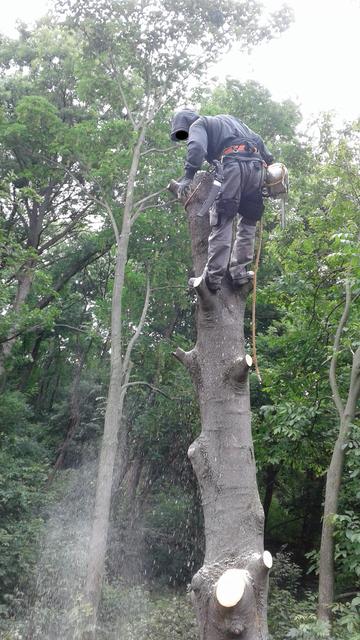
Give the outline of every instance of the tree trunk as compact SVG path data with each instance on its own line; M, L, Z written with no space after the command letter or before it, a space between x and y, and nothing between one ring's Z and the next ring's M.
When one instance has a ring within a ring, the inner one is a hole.
M248 376L251 358L245 355L243 322L247 295L251 286L243 286L240 292L235 292L226 279L220 293L212 295L202 283L197 287L198 301L196 319L198 340L190 353L177 349L174 355L188 368L197 392L200 408L202 430L200 435L190 447L188 453L200 486L205 524L206 552L203 566L192 579L191 590L199 626L201 640L226 640L237 637L247 640L265 640L267 636L267 603L268 571L272 562L270 554L263 549L264 515L257 488L255 460L252 442ZM202 183L187 205L191 238L194 270L196 275L201 274L207 259L208 217L200 218L195 215L207 193L212 180L209 174L197 174L194 184Z
M86 358L89 352L93 340L90 340L88 347L78 354L78 360L75 369L74 379L72 383L69 406L70 412L65 440L61 446L55 463L48 476L47 483L48 488L52 483L57 471L62 468L66 454L80 423L81 418L80 407L80 385L81 377Z
M265 469L265 493L263 503L265 522L264 527L266 533L270 509L274 492L277 476L280 468L270 465Z
M35 261L30 260L21 270L17 277L18 283L16 297L13 306L13 310L15 317L19 314L29 294L31 287L34 274L34 269ZM16 341L16 337L8 337L10 338L1 345L0 358L0 378L5 374L5 361L10 355ZM16 319L8 334L11 336L16 333L17 325L18 323Z
M90 632L84 637L95 638L95 630L105 565L106 546L109 527L111 496L115 461L118 443L118 434L120 429L123 411L124 397L122 390L124 372L123 371L121 354L114 347L115 341L120 341L119 328L112 333L111 368L110 381L105 416L104 431L101 445L97 476L95 503L92 530L89 548L89 556L85 592L86 590L86 598L92 609ZM121 307L114 302L119 300L119 286L123 281L123 271L125 267L124 256L118 250L113 296L113 314L121 314ZM118 461L123 464L123 459Z
M335 525L334 518L337 513L341 482L345 456L345 448L360 395L360 346L353 356L353 361L347 402L343 412L339 404L339 398L337 403L341 413L339 433L333 452L329 468L327 473L321 542L320 549L319 574L319 588L318 619L328 622L330 631L331 615L331 607L334 601L334 537Z
M126 450L126 434L119 434L122 425L123 407L131 369L130 352L123 356L122 349L122 295L128 251L136 174L138 170L141 149L145 138L146 124L143 125L139 132L133 155L131 168L129 174L122 226L120 235L109 205L106 206L114 228L117 250L112 299L111 324L111 365L109 386L105 416L104 431L101 446L98 468L93 523L88 556L88 565L85 589L86 602L91 606L91 615L88 621L90 628L84 632L84 638L95 639L97 616L105 567L106 550L109 526L112 489L116 456L121 467L125 464ZM120 440L121 452L117 445Z

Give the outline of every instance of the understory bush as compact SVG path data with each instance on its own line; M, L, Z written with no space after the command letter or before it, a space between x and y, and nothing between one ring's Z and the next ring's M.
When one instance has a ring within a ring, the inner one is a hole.
M353 598L351 602L334 605L334 618L331 637L327 624L317 621L316 615L317 601L317 592L301 590L301 568L292 561L290 553L280 552L274 557L274 566L270 576L270 585L268 615L270 640L328 640L360 640L360 596Z
M175 593L170 591L159 593L152 593L148 588L141 586L129 588L123 588L119 586L107 585L104 590L101 608L101 613L97 640L166 640L179 638L179 640L195 640L197 636L197 628L194 611L191 604L189 595L185 593Z

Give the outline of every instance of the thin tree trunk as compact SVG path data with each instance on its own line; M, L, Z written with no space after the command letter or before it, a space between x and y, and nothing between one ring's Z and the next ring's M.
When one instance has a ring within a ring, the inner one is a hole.
M357 404L360 396L360 347L354 352L348 396L345 408L343 407L336 380L336 363L340 345L341 336L350 312L351 300L350 284L346 283L346 304L336 334L334 342L333 355L330 368L330 382L333 394L333 398L339 414L340 419L339 434L333 452L329 468L327 473L321 542L320 549L319 572L319 586L318 619L328 623L330 633L331 617L331 607L334 601L334 533L335 527L334 518L337 513L345 455L345 447L347 443L352 422L354 418Z
M34 261L29 261L29 263L23 267L18 276L18 283L16 297L13 306L13 312L16 319L20 313L22 308L29 294L31 287L34 274ZM4 341L1 346L0 357L0 378L5 374L5 361L10 355L16 341L16 337L13 337L8 340ZM9 337L16 333L18 322L15 320L13 325L8 333Z
M29 295L33 281L37 261L33 258L29 258L20 269L17 277L18 283L16 295L13 308L15 320L8 333L9 340L5 341L2 345L0 352L0 378L5 375L5 361L10 356L16 341L16 336L18 324L18 317ZM43 190L42 195L44 199L40 206L35 201L32 207L28 207L27 245L37 253L45 215L50 205L50 198L53 186L50 180L49 185Z
M115 461L118 448L118 439L122 421L124 401L131 368L130 355L129 351L123 358L122 351L122 296L129 239L131 228L131 217L133 208L135 179L139 164L141 148L145 137L146 125L144 123L139 132L138 139L134 149L131 167L128 180L126 201L124 209L121 236L119 233L109 205L106 206L112 222L116 239L117 252L112 299L111 324L111 365L109 386L105 417L104 432L101 445L97 476L96 492L93 523L88 556L88 566L85 589L86 599L92 610L90 625L90 630L85 631L84 638L95 638L97 616L105 567L106 546L109 528L111 499ZM122 454L118 455L118 463L123 466L126 451L124 444ZM126 439L122 433L121 441L125 443Z
M270 509L274 492L276 480L279 470L279 468L272 465L270 465L266 468L265 477L265 494L263 504L264 513L265 521L264 528L266 532Z
M88 346L81 354L79 360L76 366L70 397L70 413L67 431L65 439L61 447L54 465L48 477L47 484L48 488L51 484L57 471L62 467L66 453L71 443L80 423L80 383L82 371L85 363L86 358L91 346L92 341L91 339Z
M197 288L198 300L196 321L197 325L197 343L190 353L178 349L174 354L188 369L197 392L200 408L202 430L200 435L190 447L188 453L200 486L204 514L206 546L204 565L192 579L191 590L199 626L201 640L227 640L241 636L242 640L265 640L267 636L267 601L268 571L271 565L271 555L263 549L264 515L257 488L255 463L251 431L248 374L251 358L245 354L243 322L247 295L251 286L245 285L240 293L234 292L230 283L225 280L220 294L212 295L202 283ZM208 190L212 178L207 174L197 174L195 182L204 181L187 206L189 218L194 269L197 276L202 272L207 258L208 219L196 217L196 213ZM225 583L233 600L231 605L224 600L222 588Z

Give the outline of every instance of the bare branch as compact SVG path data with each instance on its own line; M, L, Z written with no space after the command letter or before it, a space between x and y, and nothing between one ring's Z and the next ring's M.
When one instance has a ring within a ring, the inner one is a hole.
M134 130L138 130L138 126L133 116L131 111L124 91L121 83L119 79L119 74L116 69L116 65L111 55L110 57L111 69L113 73L113 76L118 87L128 115L130 121L134 129Z
M346 280L345 285L346 297L344 310L337 328L334 340L333 349L333 353L330 366L329 374L329 378L332 391L333 400L338 411L340 418L342 419L344 412L344 407L340 395L337 383L336 374L336 367L340 344L341 337L349 316L351 303L351 288L348 280Z
M127 371L129 364L132 350L139 337L144 325L150 299L150 280L148 276L147 281L147 286L144 304L140 320L135 332L129 342L126 351L123 362L123 370Z
M42 324L37 324L30 327L14 332L8 336L4 337L5 338L0 338L0 344L6 343L9 342L18 337L25 334L30 333L36 332L37 330L41 330L44 328Z
M93 202L99 205L101 208L105 209L109 216L113 229L117 245L119 246L121 236L115 219L111 208L106 198L100 199L92 195L88 191L73 172L69 168L63 167L65 173L71 177L78 185L81 190L86 193L89 199ZM100 184L95 180L94 181L103 195L103 191ZM86 167L84 168L88 171Z
M168 399L173 401L182 400L185 398L175 397L168 396L165 392L164 392L158 388L151 384L145 381L135 381L133 382L129 382L122 385L122 392L129 387L135 386L138 385L146 386L152 390L162 395Z
M88 334L88 331L85 330L71 325L61 323L57 323L53 326L58 327L60 327L67 328L74 331L79 332L86 334Z
M156 287L152 288L152 292L165 289L180 289L187 290L189 286L185 285L163 285L165 286Z
M179 145L176 144L169 147L163 148L151 148L141 153L141 157L146 155L150 153L161 153L159 154L166 153L176 150L181 145Z
M144 204L144 203L157 196L166 191L167 191L167 188L164 188L157 192L155 192L134 203L134 208L138 208Z
M38 250L38 254L40 255L46 250L55 244L69 233L77 224L85 214L91 205L89 203L84 210L77 214L74 218L71 223L70 223L64 228L62 232L54 236L46 242L41 246L40 246Z
M346 405L345 410L345 416L349 416L351 421L355 415L357 403L360 396L360 345L355 352L353 356L353 360L350 380L349 391Z
M111 208L109 204L105 198L103 201L103 205L107 212L109 216L113 229L116 241L117 247L119 248L121 237L116 221Z
M143 212L149 209L157 208L158 209L163 209L176 202L178 202L177 198L170 200L161 204L156 203L145 206L142 206L132 215L131 220L131 224L133 224L139 217Z

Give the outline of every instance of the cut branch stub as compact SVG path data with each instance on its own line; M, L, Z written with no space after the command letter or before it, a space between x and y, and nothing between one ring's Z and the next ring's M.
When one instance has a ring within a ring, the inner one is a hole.
M191 358L191 352L187 352L182 349L179 346L174 353L172 351L172 355L187 368L189 368L189 362Z
M208 288L203 277L201 276L194 278L190 278L189 282L189 286L195 290L199 300L204 312L208 312L216 308L217 296L215 292L211 292Z
M249 354L246 354L244 358L237 358L235 362L231 365L225 374L225 378L231 382L237 384L241 383L245 381L248 373L251 368L253 363L252 358Z
M229 569L223 573L216 586L216 598L219 604L226 608L233 607L240 601L243 596L246 585L249 579L249 575L247 571L242 569Z
M179 183L176 181L172 179L169 184L167 188L170 192L177 196L178 195Z
M271 569L273 565L273 560L272 555L269 551L265 550L263 554L263 562L266 568L269 570Z
M195 385L199 385L200 376L199 365L197 357L197 352L195 348L187 352L182 349L179 346L172 354L177 360L183 364L189 372L193 381Z
M262 553L256 553L249 560L238 558L232 560L231 565L219 563L204 566L195 575L191 583L192 593L192 598L200 628L200 639L205 640L228 640L237 636L243 640L266 640L267 636L265 603L264 601L267 588L268 570L264 570L263 557Z

